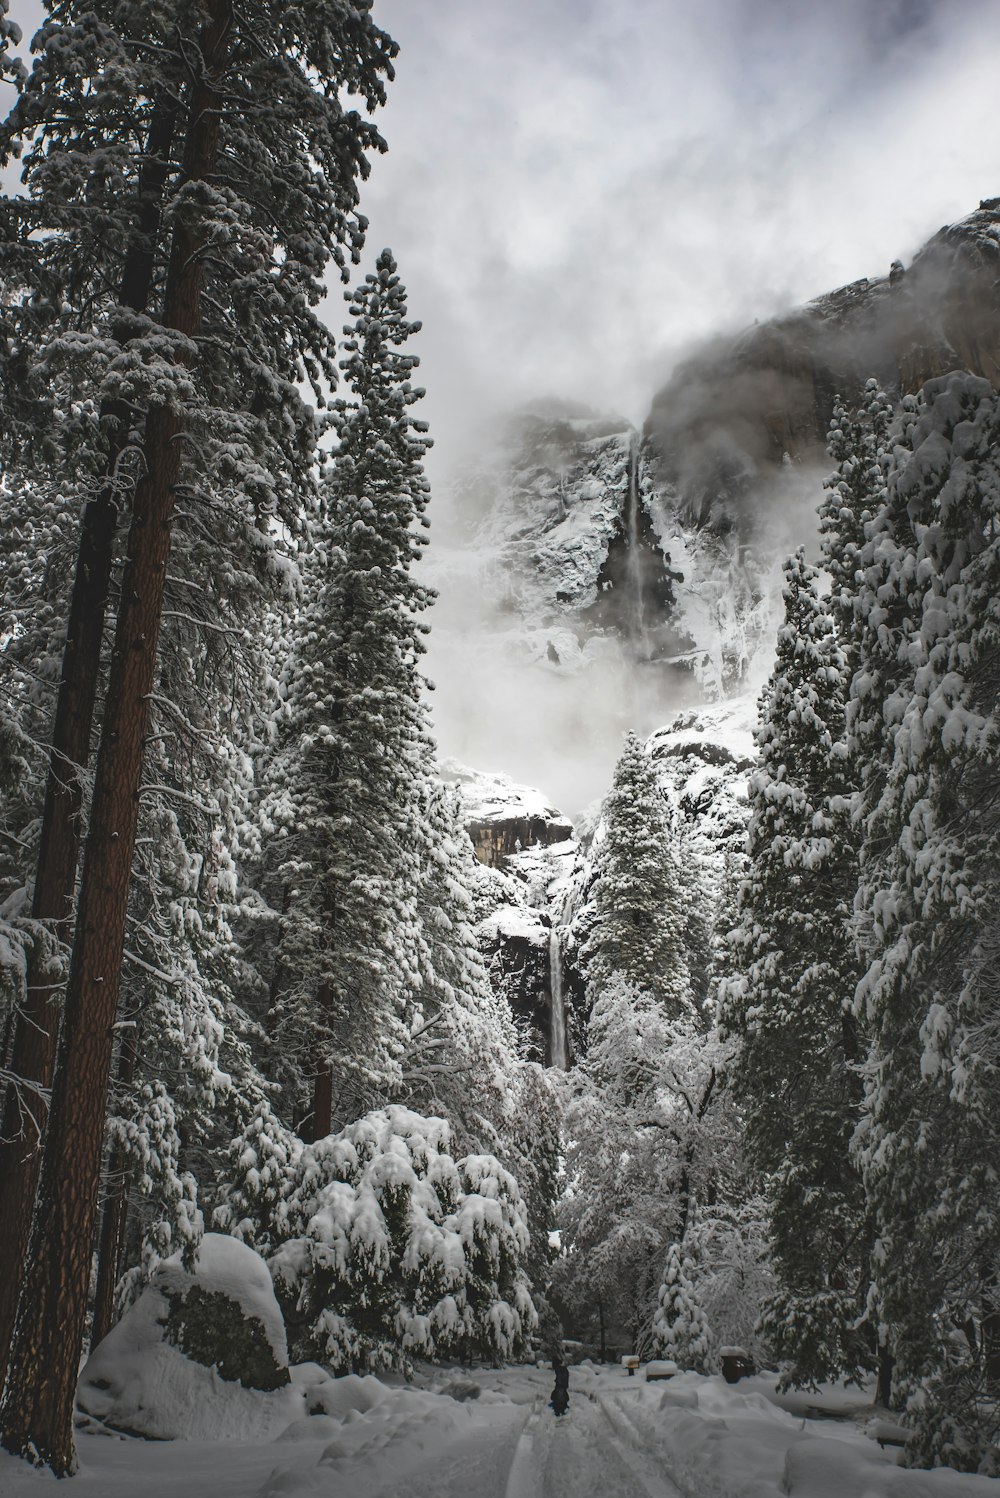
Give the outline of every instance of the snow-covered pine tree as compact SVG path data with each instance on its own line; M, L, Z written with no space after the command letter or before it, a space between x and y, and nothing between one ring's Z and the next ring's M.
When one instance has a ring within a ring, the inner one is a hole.
M375 107L396 49L361 7L335 14L256 1L238 8L223 0L194 5L123 4L107 22L70 3L41 31L43 57L7 135L32 135L25 167L36 234L20 237L11 264L16 318L6 326L4 379L15 419L34 441L52 401L66 398L71 422L52 423L72 446L74 422L96 432L111 401L132 409L141 443L84 865L38 1207L3 1406L3 1442L14 1451L33 1450L62 1473L73 1468L71 1403L85 1311L88 1266L143 758L154 685L172 522L196 509L209 487L227 492L240 518L239 545L251 521L262 550L273 554L275 512L292 522L312 471L318 423L300 388L305 375L321 402L336 372L332 339L315 312L326 266L356 257L364 226L356 211L358 178L367 172L365 149L381 145L375 128L344 107L344 94L356 91ZM140 184L155 115L165 99L177 103L176 142L162 187L162 241L146 226ZM138 316L117 274L135 231L154 254L155 306ZM94 296L62 296L77 254L87 263ZM132 220L101 219L99 200L133 203ZM49 445L53 473L63 460Z
M664 1356L677 1362L680 1368L705 1373L709 1351L709 1326L693 1285L693 1267L680 1244L675 1242L669 1248L658 1298L658 1306L653 1322L653 1332L657 1350Z
M723 1026L740 1040L731 1080L745 1112L750 1155L765 1181L777 1289L764 1311L764 1328L776 1355L786 1361L785 1382L806 1386L840 1374L855 1376L872 1364L873 1342L860 1331L868 1285L865 1195L849 1149L860 1108L860 1086L853 1068L860 1058L851 1006L860 971L849 924L857 878L844 745L845 661L835 621L819 593L818 574L800 552L785 564L785 621L779 633L775 667L762 699L757 741L761 761L750 782L749 868L739 896L739 922L730 938L731 977L722 986Z
M46 1105L35 1087L47 1088L50 1077L25 1054L24 1025L14 1017L26 1011L32 969L37 975L35 1000L45 1013L39 1021L43 1051L51 1028L48 999L56 996L64 962L55 931L33 917L31 882L38 856L38 828L49 728L60 669L67 599L66 575L71 574L77 541L76 516L66 514L63 498L44 483L27 483L10 476L0 478L0 499L5 519L5 539L0 564L0 902L4 915L0 919L0 1031L10 1042L2 1046L2 1062L14 1076L7 1089L0 1128L0 1198L13 1214L7 1171L35 1148ZM7 1216L0 1232L0 1254L11 1219ZM0 1303L12 1292L7 1281L0 1288ZM0 1306L0 1329L8 1318Z
M303 1148L302 1141L275 1115L268 1096L261 1094L250 1100L239 1132L230 1143L220 1173L219 1200L213 1215L213 1226L238 1238L266 1257L285 1236L285 1202L295 1186L296 1172Z
M470 888L476 857L462 822L457 791L436 779L428 762L416 809L415 841L421 864L417 898L420 943L418 951L421 979L408 1020L399 1099L417 1111L447 1117L461 1150L487 1149L504 1154L502 1142L512 1094L515 1090L516 1039L509 1007L493 991L477 941Z
M275 901L282 911L272 1028L315 1139L391 1097L400 1085L413 993L421 987L418 894L422 879L417 827L429 742L418 661L424 649L420 616L433 597L410 573L424 543L426 424L414 419L409 409L422 393L410 381L417 359L405 346L420 324L407 320L406 294L389 250L353 296L344 369L355 400L336 402L340 444L330 466L306 566L306 599L296 627L277 748L269 766L261 816ZM301 1094L311 1084L311 1105Z
M594 879L587 894L586 935L579 952L592 1003L608 982L617 977L654 997L666 1018L675 1018L692 1010L686 950L687 906L680 872L675 819L650 757L633 733L629 733L615 770L611 791L606 799L593 855Z
M995 1473L1000 1470L1000 1428L995 1415L1000 1353L1000 1225L995 1060L981 1042L996 1014L995 991L982 958L993 950L1000 890L996 835L998 808L996 768L1000 742L997 605L1000 582L1000 402L987 381L963 373L930 381L910 408L890 471L885 509L873 522L862 558L865 579L858 605L867 649L853 686L852 725L856 753L872 755L861 784L862 876L857 905L870 964L857 994L871 1036L858 1153L877 1226L873 1304L888 1328L914 1437L909 1459Z

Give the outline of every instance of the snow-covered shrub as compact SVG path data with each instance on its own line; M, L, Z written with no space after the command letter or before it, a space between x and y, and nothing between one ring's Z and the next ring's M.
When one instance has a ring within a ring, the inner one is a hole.
M521 1263L529 1244L523 1203L516 1181L491 1155L471 1155L456 1162L450 1153L452 1133L447 1121L393 1106L371 1113L338 1133L305 1148L295 1165L295 1183L282 1207L289 1236L269 1261L276 1289L295 1332L299 1356L312 1356L342 1371L402 1366L410 1356L508 1359L522 1353L536 1319Z

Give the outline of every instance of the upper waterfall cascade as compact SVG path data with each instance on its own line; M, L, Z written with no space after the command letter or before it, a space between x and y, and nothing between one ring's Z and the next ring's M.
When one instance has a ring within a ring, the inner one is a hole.
M638 433L632 433L629 446L625 525L627 549L626 572L631 602L631 631L634 652L638 660L650 660L653 645L649 639L640 525L639 452L640 439Z
M549 1064L565 1071L569 1065L562 955L559 930L553 925L549 940L550 1031L550 1051Z

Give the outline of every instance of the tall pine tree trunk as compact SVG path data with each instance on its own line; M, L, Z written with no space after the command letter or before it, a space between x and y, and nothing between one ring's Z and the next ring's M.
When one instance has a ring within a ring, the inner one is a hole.
M52 923L53 935L63 944L70 940L81 832L84 774L88 762L118 511L115 476L131 428L128 410L107 406L101 413L111 424L104 482L84 511L52 737L32 909L34 920ZM51 1084L59 1013L52 1003L55 986L47 961L34 949L27 965L25 1002L15 1021L10 1070L27 1085L8 1087L0 1132L0 1263L6 1267L0 1278L0 1384L9 1352L20 1272L27 1244L41 1154L39 1148L47 1109L43 1091ZM151 292L162 204L177 116L177 104L171 100L155 107L148 135L146 160L140 174L138 223L123 266L120 300L135 312L146 311Z
M154 685L165 578L184 431L183 418L177 409L156 406L147 415L144 476L135 494L77 913L76 927L34 1218L20 1293L0 1422L0 1440L10 1452L39 1457L61 1476L76 1470L72 1417L79 1355L83 1337L120 976L150 698ZM230 0L212 0L201 48L201 71L193 86L183 170L189 183L210 179L217 164L222 103L220 79L232 16ZM200 330L204 245L196 211L180 218L174 231L164 304L163 325L193 339Z
M880 1342L878 1349L877 1362L877 1375L875 1399L876 1404L887 1409L891 1408L893 1376L895 1361L887 1342Z
M107 1192L102 1216L98 1256L98 1272L91 1332L91 1347L96 1346L109 1332L114 1322L114 1293L118 1283L128 1210L129 1156L119 1143L110 1149L107 1174ZM134 1075L136 1059L136 1033L134 1029L124 1030L118 1065L118 1088L127 1088Z
M318 1065L313 1084L312 1137L314 1142L327 1137L332 1131L332 1067L328 1056L324 1054ZM329 984L321 984L317 996L319 1012L325 1019L330 1016L331 1004Z

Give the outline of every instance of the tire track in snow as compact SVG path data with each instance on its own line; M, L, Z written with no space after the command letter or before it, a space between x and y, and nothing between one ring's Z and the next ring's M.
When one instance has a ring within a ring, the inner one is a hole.
M504 1498L538 1498L538 1465L535 1459L535 1437L539 1433L543 1403L538 1397L522 1428L516 1444L508 1475Z
M621 1399L615 1399L615 1417L609 1408L610 1397L595 1396L595 1402L612 1434L612 1441L616 1454L650 1498L691 1498L663 1468L662 1459L650 1451L640 1429L625 1410ZM623 1434L628 1437L628 1444L621 1439Z
M585 1493L602 1493L619 1498L690 1498L664 1472L659 1462L648 1450L641 1432L622 1411L617 1420L594 1393L572 1397L569 1415L557 1419L546 1415L544 1402L538 1398L519 1435L509 1469L504 1498L578 1498Z

